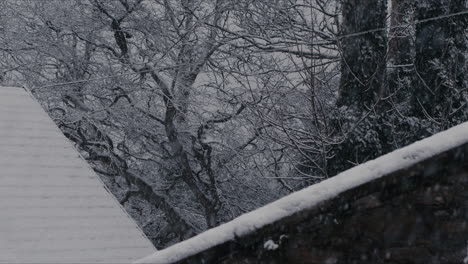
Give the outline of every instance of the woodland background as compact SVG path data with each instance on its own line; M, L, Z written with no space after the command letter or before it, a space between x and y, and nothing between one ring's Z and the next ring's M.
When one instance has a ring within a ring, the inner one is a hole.
M339 172L467 120L467 40L468 14L467 0L150 0L0 0L0 72L4 85L24 86L32 91L64 133L76 146L157 247L162 248L187 238L290 193L335 175Z

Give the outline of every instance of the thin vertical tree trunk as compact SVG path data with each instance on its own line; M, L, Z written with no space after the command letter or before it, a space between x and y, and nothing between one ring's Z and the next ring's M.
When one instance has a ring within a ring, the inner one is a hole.
M388 87L387 94L396 101L401 101L406 99L411 93L414 56L414 45L413 40L414 28L411 22L413 17L414 5L414 0L392 0L391 11L391 20L389 34L389 48L388 56L390 64L388 71Z
M378 101L382 94L385 82L386 68L387 39L385 27L386 25L387 0L374 0L370 1L354 0L343 0L343 14L341 46L342 54L342 64L340 90L340 96L338 100L338 105L350 106L360 109L371 106ZM382 30L373 31L355 36L348 35L376 29L382 28Z

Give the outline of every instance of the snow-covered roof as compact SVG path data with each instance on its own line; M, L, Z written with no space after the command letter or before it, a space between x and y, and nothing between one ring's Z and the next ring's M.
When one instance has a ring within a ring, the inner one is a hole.
M423 140L343 172L333 177L287 196L252 212L244 214L230 222L209 230L197 236L155 253L136 262L137 263L155 263L159 264L172 263L182 260L229 241L250 234L256 230L278 221L299 212L313 208L321 202L331 199L344 192L397 171L410 167L429 158L468 143L468 122Z
M0 263L129 263L155 251L154 247L117 201L108 191L98 177L56 126L46 113L27 91L21 88L0 87Z

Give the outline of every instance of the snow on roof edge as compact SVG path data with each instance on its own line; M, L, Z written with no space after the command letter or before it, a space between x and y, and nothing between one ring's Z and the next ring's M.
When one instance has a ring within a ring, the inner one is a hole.
M148 263L167 264L182 260L233 239L242 236L281 219L314 206L320 202L334 197L341 193L368 182L379 178L395 171L409 167L419 162L464 144L468 142L468 122L459 125L407 146L342 172L335 176L275 201L251 212L242 215L231 221L206 231L196 236L141 259L134 263Z

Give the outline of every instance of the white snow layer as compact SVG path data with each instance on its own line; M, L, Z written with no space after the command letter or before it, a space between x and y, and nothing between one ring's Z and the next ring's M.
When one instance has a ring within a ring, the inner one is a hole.
M169 264L197 254L208 249L252 232L262 227L298 212L312 208L320 202L334 197L343 192L393 172L407 167L468 142L468 121L450 129L387 154L376 159L357 166L341 173L336 176L289 195L254 211L244 214L229 222L207 231L187 240L157 252L136 262L141 263Z
M123 209L115 198L107 190L101 181L36 101L24 89L11 87L0 87L0 263L129 263L155 251L154 247Z

